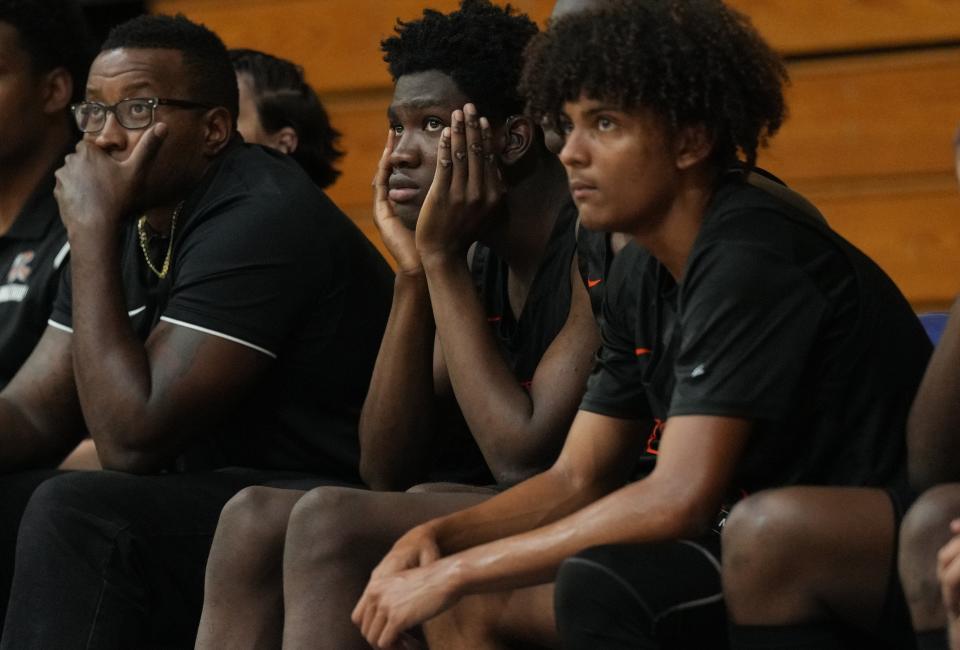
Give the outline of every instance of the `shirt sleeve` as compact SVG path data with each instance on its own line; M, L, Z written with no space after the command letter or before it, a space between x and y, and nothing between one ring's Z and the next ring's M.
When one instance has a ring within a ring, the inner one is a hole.
M61 266L60 278L56 295L48 322L49 325L55 328L72 333L72 301L71 272L72 266L68 257Z
M680 328L682 338L675 368L675 384L668 415L715 415L776 420L786 415L794 392L806 368L809 355L815 354L814 341L827 304L826 299L800 267L783 252L753 243L716 243L701 251L689 266L680 299Z
M326 309L331 327L337 322L343 301L343 290L333 279L330 234L319 232L321 219L292 219L290 213L255 204L235 206L226 213L204 219L186 238L176 257L177 277L160 320L230 340L275 357L292 330L318 304Z
M602 303L600 323L602 338L602 346L596 357L594 369L588 381L587 389L579 409L622 419L642 419L652 417L643 380L643 371L648 361L646 357L638 357L635 341L635 321L638 315L638 288L643 265L627 259L626 248L612 268Z

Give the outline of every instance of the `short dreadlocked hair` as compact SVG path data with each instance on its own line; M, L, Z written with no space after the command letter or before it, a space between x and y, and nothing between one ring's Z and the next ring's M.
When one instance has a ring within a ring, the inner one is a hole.
M312 87L306 82L302 67L284 59L251 49L236 49L228 51L235 71L248 75L252 83L253 99L260 122L266 132L272 134L286 127L292 128L297 132L298 144L296 149L291 155L321 188L329 187L341 173L334 167L334 163L345 154L335 146L341 134L332 127L326 110Z
M494 5L488 0L462 0L460 9L446 15L427 8L420 19L408 22L398 21L395 28L396 35L381 41L381 47L394 82L401 76L433 70L449 75L461 90L492 123L501 123L509 116L523 112L524 101L517 88L523 62L523 51L528 42L538 31L537 25L524 14L515 12L509 4L502 8Z
M724 167L741 159L749 167L754 167L758 151L781 126L787 113L782 89L789 79L781 58L763 41L746 16L727 7L721 0L612 0L596 10L564 16L551 24L549 30L531 42L520 86L534 115L558 118L564 102L577 100L581 95L614 103L625 110L644 108L661 117L670 129L697 124L705 125L714 139L713 161Z
M187 99L225 108L230 112L235 124L238 111L238 88L235 74L226 48L218 36L202 24L194 23L181 14L175 16L159 15L141 15L117 26L112 29L101 47L101 52L119 48L148 49L169 49L181 51L188 78L187 82L192 96Z
M73 101L78 101L83 97L88 72L95 50L80 8L73 0L0 0L0 22L10 24L17 32L19 46L29 55L33 71L43 73L62 66L71 74L73 85Z

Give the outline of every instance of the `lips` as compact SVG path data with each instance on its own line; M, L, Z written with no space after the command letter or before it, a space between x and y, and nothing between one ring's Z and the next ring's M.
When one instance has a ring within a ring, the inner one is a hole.
M587 198L597 191L597 187L591 183L578 179L572 179L569 184L569 187L571 194L575 200L582 200Z
M402 203L409 202L415 199L420 192L420 187L415 182L408 178L400 175L392 175L388 182L388 198L395 203Z

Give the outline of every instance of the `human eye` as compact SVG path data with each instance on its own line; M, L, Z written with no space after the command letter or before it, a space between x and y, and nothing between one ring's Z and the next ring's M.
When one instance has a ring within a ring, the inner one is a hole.
M138 100L129 102L126 108L128 113L132 116L137 117L142 116L151 110L147 102Z
M596 127L598 131L604 132L611 131L616 128L616 123L613 119L608 116L601 115L596 117Z
M403 134L404 130L403 126L399 124L391 123L389 128L396 136L400 136Z
M556 124L555 129L558 133L565 136L570 134L573 130L573 124L571 120L566 115L561 115L557 120Z
M423 130L427 132L437 132L442 130L446 126L445 122L441 119L436 117L429 117L424 120Z

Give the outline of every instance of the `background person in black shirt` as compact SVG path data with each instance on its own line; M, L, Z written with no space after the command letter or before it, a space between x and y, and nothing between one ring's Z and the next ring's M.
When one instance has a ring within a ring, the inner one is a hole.
M0 67L4 72L0 88L0 390L8 383L36 345L46 325L59 282L60 270L69 250L53 193L53 173L78 136L66 107L81 97L93 51L79 7L69 0L1 0L0 5Z
M481 1L469 0L449 15L427 10L421 19L399 25L396 36L382 43L396 86L389 112L390 132L375 180L376 221L398 265L391 315L361 419L362 471L371 488L400 490L426 480L511 484L548 465L556 455L580 397L598 341L588 297L574 265L574 214L560 162L544 148L539 127L524 114L516 86L523 48L537 29L528 18ZM322 636L326 648L368 647L348 617L372 569L396 538L418 522L471 505L489 496L465 486L445 484L428 493L376 492L322 488L307 495L261 488L246 489L225 508L207 570L207 596L198 647L273 645L306 646ZM476 144L467 160L449 161L450 130Z
M719 569L719 535L711 531L723 506L745 491L801 483L891 486L903 477L903 421L930 347L922 328L891 281L868 259L826 227L821 217L745 180L744 170L753 167L760 144L777 130L784 116L782 63L744 18L715 0L612 2L609 8L559 19L529 47L524 79L532 109L565 126L566 142L561 154L584 227L629 232L642 247L627 246L614 261L606 288L601 358L558 461L551 469L477 506L418 526L400 540L374 573L353 616L370 643L387 648L401 632L424 621L430 647L488 647L529 642L575 648L724 647L726 640ZM893 548L893 516L884 490L834 489L838 504L875 516L886 533L875 552L834 571L841 583L865 564L882 576L878 591L855 602L866 610L882 601ZM625 485L645 449L657 452L651 474ZM663 421L657 445L649 443L651 424ZM849 494L867 495L866 503L850 503Z
M239 94L239 110L237 129L247 142L269 146L291 155L304 169L319 187L324 189L332 185L341 173L333 166L344 154L336 146L340 133L331 126L326 110L312 87L305 81L303 68L289 61L251 49L235 49L230 51L230 57L237 74Z
M237 81L226 50L216 35L182 17L142 16L114 29L90 69L85 100L73 112L86 136L58 173L56 195L71 243L71 267L38 350L0 396L0 465L6 472L54 461L70 447L85 422L106 472L71 473L51 479L35 492L21 521L11 602L2 642L4 648L67 647L84 639L97 648L187 644L193 639L200 608L204 562L220 508L240 488L261 480L312 473L336 482L359 483L357 421L388 310L392 273L374 248L288 156L243 143L233 134L237 108ZM0 480L16 484L18 474Z

